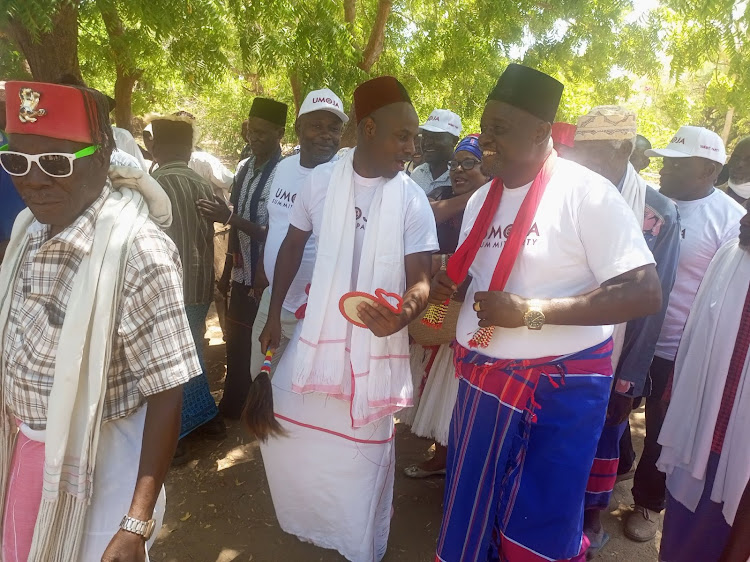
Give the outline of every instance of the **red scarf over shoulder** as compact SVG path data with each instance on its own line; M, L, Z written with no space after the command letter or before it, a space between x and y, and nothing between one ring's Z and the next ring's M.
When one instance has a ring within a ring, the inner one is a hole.
M545 160L541 169L535 178L521 205L508 238L501 252L488 291L503 291L532 224L542 197L553 174L557 157L556 151L552 150ZM503 192L503 182L501 178L495 178L468 236L447 263L447 274L456 285L463 283L500 205ZM494 328L481 328L475 333L470 342L471 347L488 347Z

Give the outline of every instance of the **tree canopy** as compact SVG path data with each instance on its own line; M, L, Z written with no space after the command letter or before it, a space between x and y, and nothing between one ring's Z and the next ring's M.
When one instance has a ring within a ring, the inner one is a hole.
M434 107L447 107L462 116L466 132L477 130L485 97L506 64L515 60L557 76L567 87L557 119L571 122L596 104L622 104L638 112L641 131L655 143L666 143L678 126L687 123L706 126L723 135L731 145L750 131L750 47L748 43L750 12L749 0L601 0L545 0L308 0L304 2L265 0L4 0L9 10L0 12L0 78L30 77L49 81L64 73L72 73L117 99L117 124L131 128L133 115L183 108L197 115L207 138L226 154L236 154L243 143L238 130L255 95L271 96L297 108L309 90L327 86L341 95L348 107L355 86L372 75L393 74L406 85L423 120ZM290 122L288 140L294 140Z

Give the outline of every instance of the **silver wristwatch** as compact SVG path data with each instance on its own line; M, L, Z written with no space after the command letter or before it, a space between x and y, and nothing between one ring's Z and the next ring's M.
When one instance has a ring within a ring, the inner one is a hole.
M141 536L147 541L151 538L155 527L155 520L151 519L147 521L138 520L127 515L125 515L120 524L120 529Z

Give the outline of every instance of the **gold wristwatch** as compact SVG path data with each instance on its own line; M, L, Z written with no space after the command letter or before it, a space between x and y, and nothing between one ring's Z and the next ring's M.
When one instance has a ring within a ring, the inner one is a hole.
M529 309L524 313L523 318L526 327L531 330L541 330L547 320L540 306L539 301L532 301L529 301Z

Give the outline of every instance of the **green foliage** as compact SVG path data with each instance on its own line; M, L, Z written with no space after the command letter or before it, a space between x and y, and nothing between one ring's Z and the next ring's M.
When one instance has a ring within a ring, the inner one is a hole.
M208 0L197 2L179 3L172 0L99 0L82 2L79 14L79 55L84 76L91 85L109 93L114 93L116 63L141 74L134 95L133 109L136 114L161 109L177 95L193 94L222 80L228 65L228 51L233 46L229 15L221 3ZM113 37L107 32L102 15L104 10L112 10L122 23L122 35Z
M92 85L113 94L116 64L140 71L133 98L134 114L185 109L197 115L204 130L204 144L234 160L243 144L238 131L255 95L266 95L291 106L287 142L294 142L292 126L295 105L311 89L328 87L337 92L349 107L355 85L373 75L394 74L407 86L422 120L436 107L447 107L462 115L466 131L477 131L486 94L509 61L519 61L550 73L567 85L557 119L571 122L597 104L622 104L638 112L641 131L656 144L667 143L678 126L688 123L706 126L721 133L730 107L734 108L734 121L728 145L750 132L750 108L747 100L750 89L749 2L733 0L664 0L654 9L636 17L631 0L559 0L553 3L536 0L393 0L382 38L384 49L367 73L361 63L376 20L380 0L355 0L356 18L346 22L344 0L187 0L79 0L79 57L84 78ZM66 0L4 0L10 11L0 14L0 31L13 18L35 34L49 29L56 7ZM23 58L0 32L0 77L22 77L25 72ZM122 35L113 38L105 26L101 13L114 10L122 25Z
M0 6L0 28L4 27L11 20L15 20L26 28L33 37L37 37L41 33L48 31L52 25L54 15L60 4L64 2L72 2L75 0L4 0Z
M27 79L31 78L30 74L25 66L25 59L21 53L17 50L10 39L0 36L0 79Z

